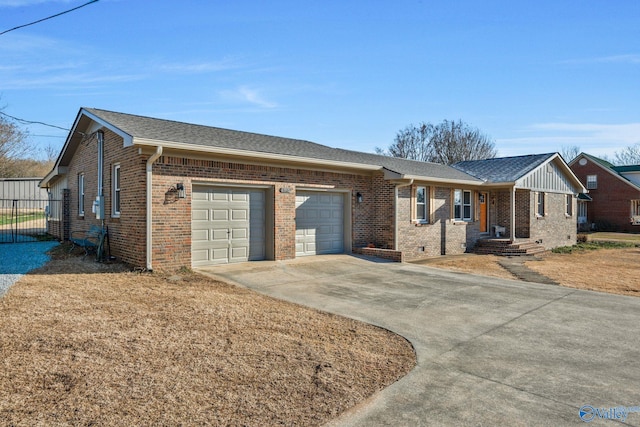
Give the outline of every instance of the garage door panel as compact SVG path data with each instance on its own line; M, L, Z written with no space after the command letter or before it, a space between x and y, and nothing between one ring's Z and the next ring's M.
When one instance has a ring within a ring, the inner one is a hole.
M231 220L234 221L246 221L249 216L248 210L248 206L246 209L232 209L231 212Z
M249 230L245 228L238 228L236 229L232 229L231 232L231 238L234 240L244 240L248 238ZM254 232L257 230L253 230Z
M228 233L229 233L227 229L213 229L211 232L212 237L211 240L216 241L224 241L228 240Z
M212 214L211 216L213 221L227 221L229 218L229 214L228 210L214 209L212 210Z
M264 190L251 189L195 186L193 191L192 214L192 266L199 266L264 259L265 255L265 199Z
M302 192L296 195L296 255L301 256L328 253L340 253L344 251L344 195L340 193L308 192Z
M207 209L192 209L192 221L208 221L209 217L209 210Z
M209 259L209 251L206 249L202 249L200 250L192 250L192 258L193 262L200 262L205 261Z
M208 228L203 230L193 230L192 233L192 240L198 242L205 242L209 240L209 232Z

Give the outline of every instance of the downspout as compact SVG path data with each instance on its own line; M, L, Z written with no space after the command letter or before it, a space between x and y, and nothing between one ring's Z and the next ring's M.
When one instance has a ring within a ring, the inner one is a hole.
M413 177L408 183L400 184L396 185L394 189L394 198L395 196L394 205L394 250L398 250L399 243L399 239L398 234L399 234L398 227L398 195L399 197L398 189L402 187L406 187L412 185L414 181Z
M157 146L155 153L150 156L146 163L146 266L147 270L151 271L153 270L152 263L152 203L153 199L152 194L152 165L163 153L163 146Z

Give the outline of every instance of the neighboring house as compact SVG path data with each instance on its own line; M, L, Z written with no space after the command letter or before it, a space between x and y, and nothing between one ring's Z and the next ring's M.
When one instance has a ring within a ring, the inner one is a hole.
M591 201L583 205L581 215L584 219L585 229L608 231L640 232L640 165L628 166L615 166L604 160L582 152L574 159L569 164L574 173L586 186Z
M496 224L503 238L541 240L546 247L576 243L575 196L585 190L558 154L461 163L454 167L331 148L310 142L150 118L83 107L77 117L53 170L43 179L41 186L49 188L53 194L62 194L70 208L69 227L72 231L103 222L108 229L112 254L133 265L162 270L255 260L281 260L316 254L364 252L399 260L410 260L445 254L457 254L472 249L480 239L491 237ZM506 175L498 175L496 171L513 166ZM491 173L479 173L483 163Z

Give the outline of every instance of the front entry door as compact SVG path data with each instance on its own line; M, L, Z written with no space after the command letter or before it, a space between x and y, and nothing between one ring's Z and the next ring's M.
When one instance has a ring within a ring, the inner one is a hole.
M484 233L488 232L488 225L487 204L488 194L483 192L479 193L480 217L480 233Z

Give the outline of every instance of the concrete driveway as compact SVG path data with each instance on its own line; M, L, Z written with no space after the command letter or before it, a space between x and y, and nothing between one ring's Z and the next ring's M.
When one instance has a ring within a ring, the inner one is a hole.
M377 262L347 255L310 257L282 262L256 262L214 267L200 271L223 280L239 284L265 294L384 327L405 337L414 345L418 359L417 366L407 376L341 416L332 425L340 426L503 425L585 425L583 420L591 420L590 425L612 425L613 420L600 417L617 417L628 425L640 426L640 398L640 299L545 285L454 273L419 265Z

